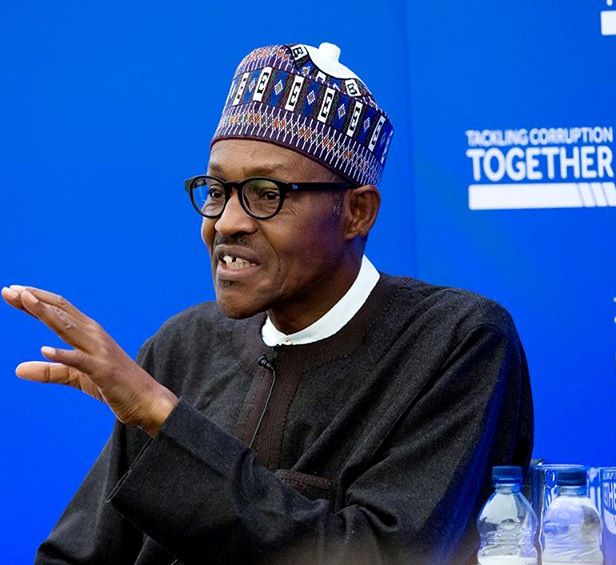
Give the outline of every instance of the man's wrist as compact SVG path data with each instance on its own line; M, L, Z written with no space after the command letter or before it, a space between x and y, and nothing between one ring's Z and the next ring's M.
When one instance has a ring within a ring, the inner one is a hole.
M161 384L157 389L155 394L149 404L147 412L139 424L139 427L152 437L155 437L177 405L179 400L175 394Z

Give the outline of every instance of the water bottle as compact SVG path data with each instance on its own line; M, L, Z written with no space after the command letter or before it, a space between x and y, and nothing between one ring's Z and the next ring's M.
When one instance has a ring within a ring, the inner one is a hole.
M485 504L477 520L477 525L481 541L478 556L478 565L537 565L536 537L537 529L537 520L534 510L521 492L522 473L520 467L510 466L495 466L492 473L492 480L495 491Z
M603 556L601 550L601 521L597 508L588 496L586 471L582 469L568 469L558 471L556 479L558 494L552 501L544 514L543 531L543 544L542 561L543 565L581 564L590 565L603 565Z

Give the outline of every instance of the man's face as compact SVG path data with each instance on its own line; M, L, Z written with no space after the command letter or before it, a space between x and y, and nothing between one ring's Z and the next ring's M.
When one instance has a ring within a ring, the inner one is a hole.
M267 310L278 328L288 333L305 327L320 317L340 298L355 276L345 252L347 245L343 232L343 219L335 211L335 202L331 192L299 192L287 194L282 209L275 217L265 220L256 220L244 212L234 191L221 217L215 220L203 218L202 237L210 252L214 283L219 309L231 318L243 318ZM225 180L240 180L253 176L267 176L289 182L332 181L333 175L328 169L294 151L264 142L249 140L222 140L213 145L207 173ZM232 258L233 263L225 264L224 256Z

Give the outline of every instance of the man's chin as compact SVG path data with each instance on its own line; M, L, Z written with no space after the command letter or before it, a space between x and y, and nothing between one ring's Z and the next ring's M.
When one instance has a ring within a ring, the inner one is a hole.
M259 303L250 301L248 296L238 297L234 297L226 296L227 292L217 292L216 302L219 310L227 317L233 319L243 319L248 318L266 310L267 307Z

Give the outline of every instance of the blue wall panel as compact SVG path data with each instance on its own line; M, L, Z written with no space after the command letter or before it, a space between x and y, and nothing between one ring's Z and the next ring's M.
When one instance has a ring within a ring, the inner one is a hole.
M553 461L616 464L616 369L615 365L616 311L616 206L614 189L616 109L616 37L601 34L600 12L612 10L605 2L535 2L527 1L444 3L412 2L409 11L412 140L417 222L418 275L429 280L470 288L497 299L511 309L524 341L532 370L537 416L535 453ZM524 175L517 174L518 159L512 161L512 170L498 178L498 157L491 158L489 179L482 168L478 181L473 174L472 151L497 149L503 156L514 147L525 156L530 151L531 162ZM541 139L543 129L573 128L599 127L603 140L571 143L531 143ZM488 197L504 189L505 184L515 184L499 207L470 210L469 185L480 184ZM584 145L596 159L584 168L579 160L579 177L570 163L561 179L558 161L562 147L568 159ZM506 209L519 189L528 201L547 189L550 202L537 208ZM498 132L527 130L528 144L499 143ZM579 207L554 208L571 189L577 194ZM493 143L478 146L469 130L497 132L482 136ZM558 152L554 164L554 179L549 179L548 157L538 151ZM602 182L595 200L583 200L594 188L583 183ZM597 155L600 151L611 166L598 167ZM571 183L563 189L553 183Z
M382 186L383 209L369 243L369 255L382 270L476 290L499 300L512 310L530 356L537 411L537 453L555 460L613 464L616 387L614 360L616 329L615 207L513 210L468 210L468 187L473 181L466 130L591 126L616 127L616 37L600 35L599 13L610 8L603 2L481 2L357 1L257 4L241 0L228 5L191 1L147 3L59 1L52 3L29 1L0 5L0 48L3 54L3 88L0 94L0 163L3 203L0 209L0 284L32 284L60 292L105 326L131 354L167 317L191 304L212 298L208 259L199 237L199 222L184 194L181 180L205 167L209 145L236 63L254 46L285 42L333 42L342 46L342 59L362 77L391 116L396 132ZM0 306L0 376L4 390L0 400L3 506L0 518L5 563L28 563L104 443L113 421L107 408L68 389L39 386L13 378L14 368L20 361L39 358L39 345L59 343L34 320Z

